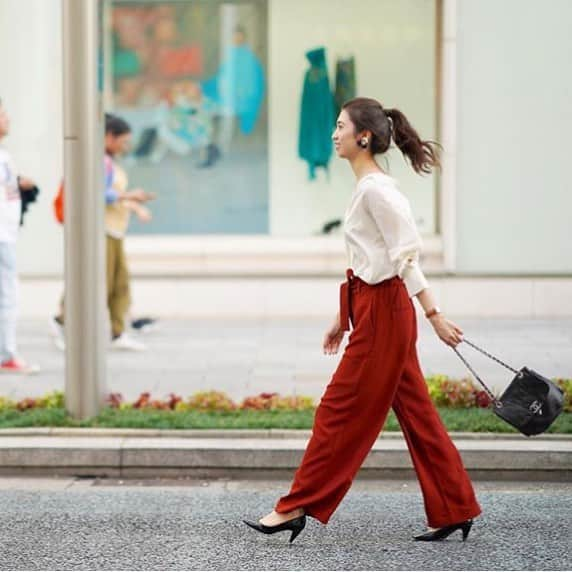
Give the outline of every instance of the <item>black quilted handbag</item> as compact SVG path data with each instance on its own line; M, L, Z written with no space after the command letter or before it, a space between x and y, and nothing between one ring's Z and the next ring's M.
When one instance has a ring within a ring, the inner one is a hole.
M540 434L547 430L562 411L564 399L563 391L551 381L531 369L524 367L517 371L469 341L464 338L464 342L511 371L516 375L499 398L497 398L460 353L457 348L452 348L483 387L491 399L493 412L499 417L527 436Z

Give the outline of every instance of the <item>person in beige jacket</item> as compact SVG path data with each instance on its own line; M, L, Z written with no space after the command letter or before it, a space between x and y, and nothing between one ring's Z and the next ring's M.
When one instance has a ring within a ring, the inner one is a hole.
M152 214L144 204L155 196L140 189L128 190L128 180L126 172L116 163L115 158L126 152L131 144L131 129L128 123L116 115L106 114L105 123L105 165L106 183L106 199L105 222L106 240L107 300L111 326L112 341L111 345L113 349L139 351L144 350L145 346L127 334L125 330L125 320L130 304L129 276L124 247L124 239L129 223L130 213L134 212L142 222L149 222Z
M130 216L133 211L142 222L148 222L152 219L150 210L143 204L154 198L153 194L138 188L128 190L128 178L124 169L116 162L116 158L127 152L131 144L131 128L125 120L112 114L105 114L105 155L104 159L105 177L105 198L106 266L107 299L111 328L111 348L118 350L141 351L146 349L145 345L130 336L125 332L125 322L130 303L129 276L124 246L124 238L128 228ZM64 324L63 299L60 315L53 319L52 327L57 347L65 349L63 330Z

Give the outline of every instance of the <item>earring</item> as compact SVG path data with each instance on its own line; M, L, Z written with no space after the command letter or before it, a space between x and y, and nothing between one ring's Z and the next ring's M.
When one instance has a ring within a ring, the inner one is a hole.
M367 136L366 138L365 136L361 138L359 142L360 147L364 148L364 149L368 147L369 142Z

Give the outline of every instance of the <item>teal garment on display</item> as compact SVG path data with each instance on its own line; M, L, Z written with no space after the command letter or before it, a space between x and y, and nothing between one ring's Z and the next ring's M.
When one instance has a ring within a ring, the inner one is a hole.
M113 55L113 65L114 75L116 78L125 77L131 77L135 76L141 72L141 66L140 61L136 53L130 50L116 50Z
M348 58L338 59L336 63L336 72L334 97L336 108L336 115L339 115L343 104L347 101L356 97L355 61L353 56Z
M115 78L132 77L137 75L143 71L139 57L135 51L123 48L120 44L119 40L116 34L114 34L112 43L113 47L112 64L113 74Z
M221 107L224 114L236 115L239 119L239 127L242 133L247 135L253 132L260 113L265 93L265 75L263 67L254 51L248 45L230 46L226 51L223 61L215 76L206 81L202 82L203 93Z
M327 169L332 152L332 134L335 122L334 107L334 101L329 82L325 52L325 48L321 47L307 52L306 56L310 64L310 68L306 72L304 81L301 106L300 125L298 151L300 157L309 163L309 179L316 179L316 168L321 167Z

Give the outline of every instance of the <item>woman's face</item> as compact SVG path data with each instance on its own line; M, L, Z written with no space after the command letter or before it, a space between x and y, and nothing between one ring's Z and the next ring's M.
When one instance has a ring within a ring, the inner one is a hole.
M355 127L350 118L346 110L342 110L339 115L336 123L336 127L332 137L335 147L337 155L341 158L351 159L361 149L357 144L358 136L355 132Z

